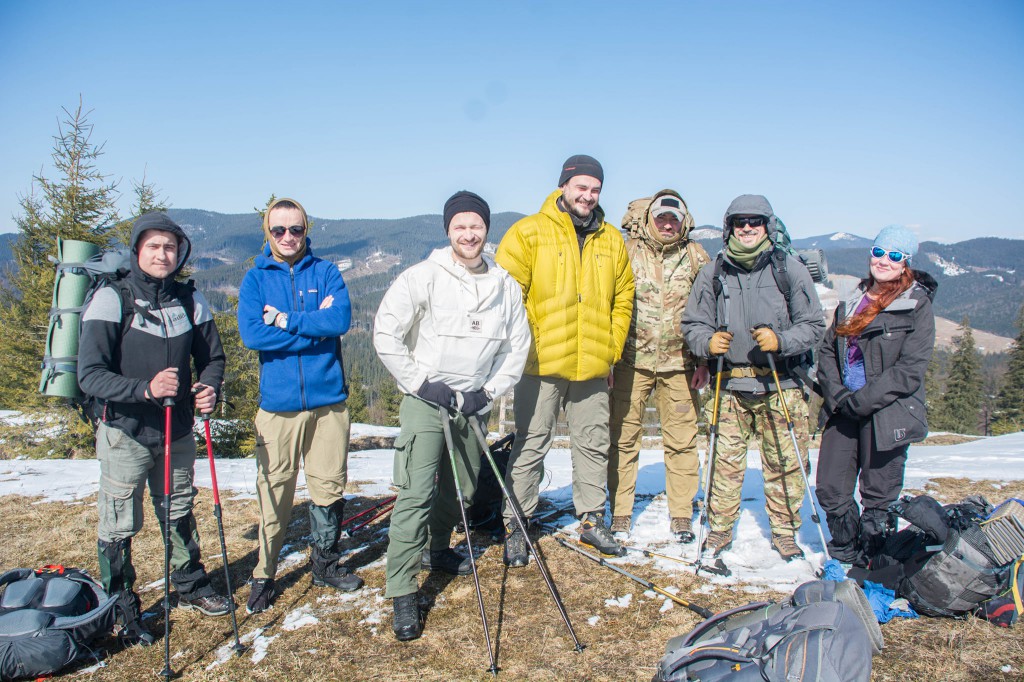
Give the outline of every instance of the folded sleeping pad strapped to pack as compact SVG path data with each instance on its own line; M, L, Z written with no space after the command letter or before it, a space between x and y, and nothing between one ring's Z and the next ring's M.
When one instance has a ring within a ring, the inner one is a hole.
M870 678L873 655L881 651L883 644L882 633L864 594L854 581L811 581L798 587L789 601L777 603L757 602L718 614L700 624L689 633L669 640L652 682L716 681L720 680L762 682L797 680L827 682L867 682Z
M38 570L24 568L7 571L0 578L0 682L53 674L68 665L93 655L92 642L111 633L114 625L116 597L111 597L83 570L60 567L48 567Z
M77 358L82 307L87 293L95 279L81 266L100 253L100 247L95 244L83 241L58 239L56 272L39 391L44 395L68 398L76 398L82 395L77 382Z

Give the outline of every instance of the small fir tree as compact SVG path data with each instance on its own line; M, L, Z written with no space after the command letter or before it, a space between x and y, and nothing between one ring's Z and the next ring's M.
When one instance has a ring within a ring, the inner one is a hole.
M1019 312L1017 320L1018 334L1010 350L1009 364L996 400L992 429L994 434L1002 434L1024 430L1024 305Z
M960 326L960 335L954 338L954 351L950 359L949 372L945 392L941 399L940 420L944 429L963 434L978 434L979 414L983 399L983 380L981 369L980 356L976 348L968 317L964 316Z

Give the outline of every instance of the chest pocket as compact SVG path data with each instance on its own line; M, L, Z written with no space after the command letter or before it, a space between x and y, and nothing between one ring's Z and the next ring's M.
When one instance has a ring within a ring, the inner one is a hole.
M440 367L445 373L471 377L480 371L480 358L491 358L507 335L500 309L496 307L474 312L433 307L431 311L439 345Z

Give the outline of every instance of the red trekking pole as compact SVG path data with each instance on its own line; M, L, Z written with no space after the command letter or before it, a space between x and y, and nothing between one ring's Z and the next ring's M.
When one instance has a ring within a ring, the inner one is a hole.
M226 547L221 505L220 501L212 443L210 420L209 414L202 414L201 417L204 423L207 453L210 467L214 504L214 515L217 520L219 537L225 578L229 601L231 605L231 616L235 643L232 648L236 655L240 655L244 652L245 648L240 642L236 614L236 607L233 594Z
M164 478L164 580L165 652L165 666L160 675L168 681L173 677L170 660L170 578L171 540L171 522L170 518L171 500L171 489L172 409L174 405L174 398L168 397L163 400L165 416Z

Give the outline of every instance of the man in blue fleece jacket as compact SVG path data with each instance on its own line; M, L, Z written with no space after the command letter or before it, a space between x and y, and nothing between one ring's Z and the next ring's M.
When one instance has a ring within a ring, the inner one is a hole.
M339 563L338 543L344 506L349 432L349 417L346 404L347 388L342 366L339 337L350 328L351 308L346 286L336 266L314 256L309 244L307 213L296 200L281 198L270 204L262 222L267 243L244 279L239 293L238 318L240 335L246 347L259 351L261 369L260 408L256 416L257 498L261 517L259 529L259 559L255 568L247 611L254 614L268 609L276 595L274 579L279 555L291 515L299 466L302 459L310 500L312 584L351 592L360 588L364 582Z

